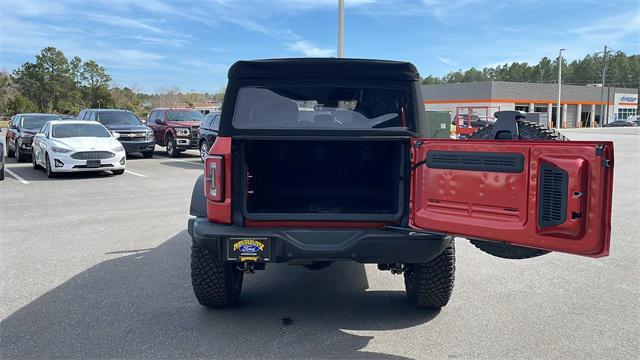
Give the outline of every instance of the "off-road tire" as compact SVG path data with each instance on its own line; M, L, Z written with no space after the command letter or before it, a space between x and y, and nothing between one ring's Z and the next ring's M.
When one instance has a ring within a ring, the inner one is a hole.
M517 120L519 135L519 140L545 140L568 141L568 139L554 129L550 129L544 125L524 120ZM480 129L469 136L469 139L490 139L491 131L494 125L492 124Z
M237 304L241 290L244 272L237 269L237 264L230 262L219 261L214 259L208 254L206 250L195 244L192 244L191 251L191 272L192 284L195 296L200 304L207 307L225 307Z
M204 162L207 155L210 147L207 141L206 140L202 140L199 145L199 152L202 162ZM206 147L206 151L205 149Z
M121 170L112 170L113 175L120 175L124 174L125 170L123 169L119 169Z
M169 157L173 158L180 157L180 152L178 148L177 150L177 145L175 140L172 136L168 136L165 142L166 144L166 149Z
M484 252L497 257L508 259L524 259L531 258L547 254L549 251L518 246L495 242L476 240L470 239L472 244ZM543 125L523 120L518 120L517 122L520 140L540 140L563 141L568 141L567 138L558 132ZM490 139L490 135L493 124L479 130L470 136L470 139Z
M154 153L154 151L149 151L147 152L142 152L143 158L148 159L153 157Z
M438 308L446 306L450 299L454 288L455 272L455 248L453 240L437 257L426 263L414 264L407 264L407 269L404 274L406 293L408 298L411 303L419 307Z
M15 148L15 155L17 162L25 162L26 160L26 158L22 152L21 152L17 141L16 141L14 146Z

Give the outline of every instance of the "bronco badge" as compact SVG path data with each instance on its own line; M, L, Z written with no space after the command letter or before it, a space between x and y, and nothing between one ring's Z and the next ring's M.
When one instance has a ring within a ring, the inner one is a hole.
M270 255L270 238L229 238L227 243L228 249L228 260L249 261L269 261Z

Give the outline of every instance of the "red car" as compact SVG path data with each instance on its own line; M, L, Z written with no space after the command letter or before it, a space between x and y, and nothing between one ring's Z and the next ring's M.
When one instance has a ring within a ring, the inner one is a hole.
M447 305L453 290L455 265L454 236L469 238L478 249L502 258L525 259L555 251L591 257L607 256L609 252L613 165L613 143L609 141L548 141L564 139L539 125L526 121L523 113L512 111L496 112L497 121L481 129L468 140L428 139L419 75L413 64L402 62L332 58L241 61L231 66L217 138L205 160L205 170L193 189L188 231L192 238L191 271L193 290L200 304L216 308L237 303L244 275L267 268L269 263L289 263L317 270L339 260L378 264L379 269L403 275L408 299L417 306L438 308Z
M198 130L201 125L204 118L203 114L196 110L185 108L155 108L150 113L146 125L152 129L154 133L156 141L156 145L162 146L166 146L167 152L170 157L178 157L180 153L188 149L199 149L199 137Z

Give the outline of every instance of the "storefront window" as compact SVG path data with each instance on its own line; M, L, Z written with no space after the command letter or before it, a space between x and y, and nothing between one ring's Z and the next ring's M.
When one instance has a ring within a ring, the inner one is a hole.
M616 120L625 120L630 116L636 115L636 109L634 108L626 108L622 109L618 109Z

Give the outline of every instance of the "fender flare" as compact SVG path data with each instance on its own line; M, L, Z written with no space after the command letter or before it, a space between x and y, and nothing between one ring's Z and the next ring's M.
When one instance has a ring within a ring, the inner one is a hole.
M204 191L204 175L200 175L196 181L194 185L191 198L190 211L190 215L198 217L207 217L207 202L206 197Z

